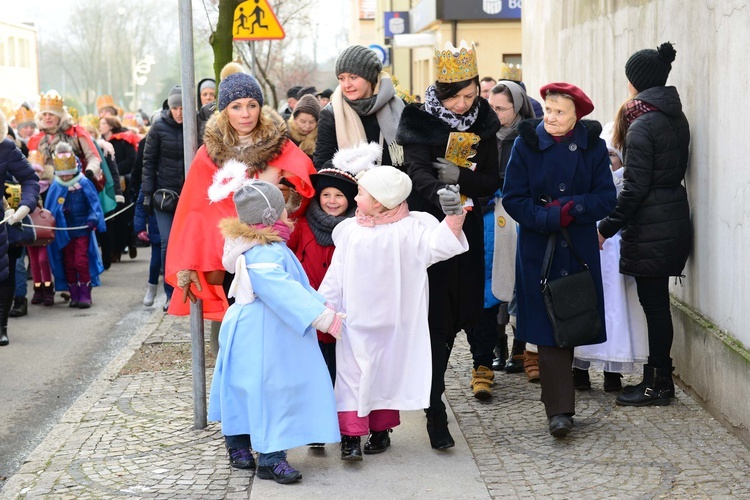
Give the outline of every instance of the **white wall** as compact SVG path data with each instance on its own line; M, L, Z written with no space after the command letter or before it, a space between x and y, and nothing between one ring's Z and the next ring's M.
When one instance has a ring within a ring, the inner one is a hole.
M530 0L523 3L523 46L524 78L531 96L537 97L540 86L551 81L567 81L581 87L597 106L591 117L604 123L611 120L627 93L624 65L631 53L644 48L655 48L664 41L674 42L677 55L667 84L677 86L691 129L691 153L687 184L695 233L693 252L685 270L684 286L672 286L672 292L723 330L750 348L750 181L750 0L558 0L552 1Z

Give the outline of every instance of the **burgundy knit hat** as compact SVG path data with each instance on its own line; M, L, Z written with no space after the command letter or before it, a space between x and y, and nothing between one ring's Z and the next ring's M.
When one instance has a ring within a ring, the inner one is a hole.
M565 94L571 97L575 105L577 120L581 119L585 116L591 113L594 109L594 105L590 99L581 89L574 85L563 82L553 82L541 87L540 92L542 99L545 99L550 93Z

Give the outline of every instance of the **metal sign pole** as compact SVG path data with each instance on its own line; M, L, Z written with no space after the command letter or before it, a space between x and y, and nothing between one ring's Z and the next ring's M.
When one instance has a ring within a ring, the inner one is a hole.
M184 163L186 177L197 148L197 114L195 92L192 9L191 0L179 0L179 23L181 63L181 78L183 114ZM203 309L202 300L190 306L190 320L192 363L193 393L194 409L194 429L204 429L207 425L207 416L205 370L205 362L203 316Z

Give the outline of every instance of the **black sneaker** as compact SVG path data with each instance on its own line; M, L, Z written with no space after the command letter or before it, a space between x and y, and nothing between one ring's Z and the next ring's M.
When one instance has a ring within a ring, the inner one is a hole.
M230 465L235 468L242 469L255 469L256 465L254 457L251 450L246 448L234 449L228 449Z
M394 430L390 429L387 429L383 431L371 431L363 450L364 454L378 454L384 452L390 446L391 442L389 435Z
M259 466L257 470L256 476L261 479L272 479L281 484L290 484L300 480L303 477L301 473L289 465L285 459L272 466Z

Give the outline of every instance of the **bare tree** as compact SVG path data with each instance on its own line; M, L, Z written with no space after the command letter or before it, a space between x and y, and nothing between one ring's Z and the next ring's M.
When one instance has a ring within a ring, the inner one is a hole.
M162 2L151 0L131 0L119 7L96 0L81 0L73 6L69 21L60 23L60 31L42 41L42 74L63 74L67 93L79 101L85 109L79 111L95 111L95 100L98 95L111 94L117 103L128 104L134 90L133 72L135 63L149 53L157 58L157 66L165 63L178 47L170 48L170 37L172 45L176 31L176 22L165 23L169 18L169 13Z

